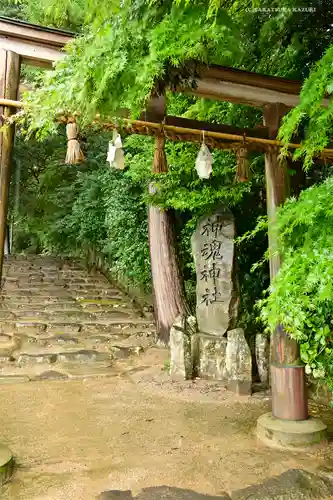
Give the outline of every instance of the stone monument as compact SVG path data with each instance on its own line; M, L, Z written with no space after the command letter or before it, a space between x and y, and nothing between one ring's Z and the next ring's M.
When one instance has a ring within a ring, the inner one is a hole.
M221 337L227 330L236 327L239 302L238 291L235 269L234 244L235 230L234 218L231 212L225 208L221 208L210 216L201 218L192 237L192 247L197 273L197 303L196 312L199 332Z
M199 376L223 381L236 393L247 394L251 391L252 363L251 353L242 329L235 329L237 320L239 305L239 290L236 269L236 264L234 244L235 230L234 216L226 207L221 207L213 213L200 219L191 240L197 275L197 301L196 312L198 327L198 362L197 371Z

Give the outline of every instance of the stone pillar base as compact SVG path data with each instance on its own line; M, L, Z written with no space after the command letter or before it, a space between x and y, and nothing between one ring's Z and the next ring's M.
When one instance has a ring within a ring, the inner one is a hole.
M281 449L288 449L296 451L305 451L312 447L321 446L327 444L327 438L326 434L327 426L320 420L311 416L307 420L298 421L284 420L273 417L272 413L268 413L259 417L257 421L257 436L262 442L268 446Z
M13 468L14 464L13 456L10 450L5 446L0 444L0 486L1 486L10 479L11 476L13 472Z
M252 391L252 359L250 350L244 335L244 331L238 328L227 332L227 337L216 336L198 333L198 373L201 378L218 380L225 384L228 389L238 395L250 395Z
M226 384L228 380L226 365L227 338L199 333L198 336L198 374L201 378L217 380L225 383Z

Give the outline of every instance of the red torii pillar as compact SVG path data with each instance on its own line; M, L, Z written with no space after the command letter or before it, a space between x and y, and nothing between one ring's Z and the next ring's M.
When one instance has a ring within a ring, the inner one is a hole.
M326 427L320 420L309 417L304 365L301 361L299 344L285 332L282 325L278 325L271 337L271 363L270 367L272 399L272 413L261 416L258 420L257 431L258 437L267 444L274 446L302 449L326 441ZM279 147L272 146L265 154L265 168L269 248L270 278L272 282L281 267L281 257L278 251L278 235L275 222L278 207L282 205L289 194L289 179L286 161L279 159ZM283 116L287 111L286 105L277 103L264 106L264 125L268 128L270 137L275 140Z

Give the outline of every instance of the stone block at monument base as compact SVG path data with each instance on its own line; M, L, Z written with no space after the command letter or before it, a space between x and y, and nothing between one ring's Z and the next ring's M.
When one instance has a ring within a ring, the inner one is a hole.
M170 376L174 379L184 380L193 378L195 375L194 371L196 362L195 360L196 356L196 318L192 316L179 316L174 323L170 331Z
M199 364L198 375L203 378L217 380L227 382L228 378L226 366L226 360L227 340L225 337L219 338L215 336L204 334L198 334L199 343Z
M198 375L202 378L217 380L224 382L228 389L240 395L247 395L251 394L252 378L252 358L250 349L245 338L243 329L235 329L227 332L227 337L220 337L198 333L199 364Z

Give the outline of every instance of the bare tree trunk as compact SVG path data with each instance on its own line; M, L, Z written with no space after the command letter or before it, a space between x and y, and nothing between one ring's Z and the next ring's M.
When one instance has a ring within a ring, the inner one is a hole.
M169 338L170 329L176 318L179 314L188 313L188 309L183 288L183 280L178 261L175 242L174 228L172 213L150 205L148 218L149 230L149 237L150 253L155 315L159 340L167 345ZM163 136L156 138L153 168L153 173L159 173L167 171L167 164L165 156L164 147L165 140ZM154 194L155 188L152 184L149 189Z

